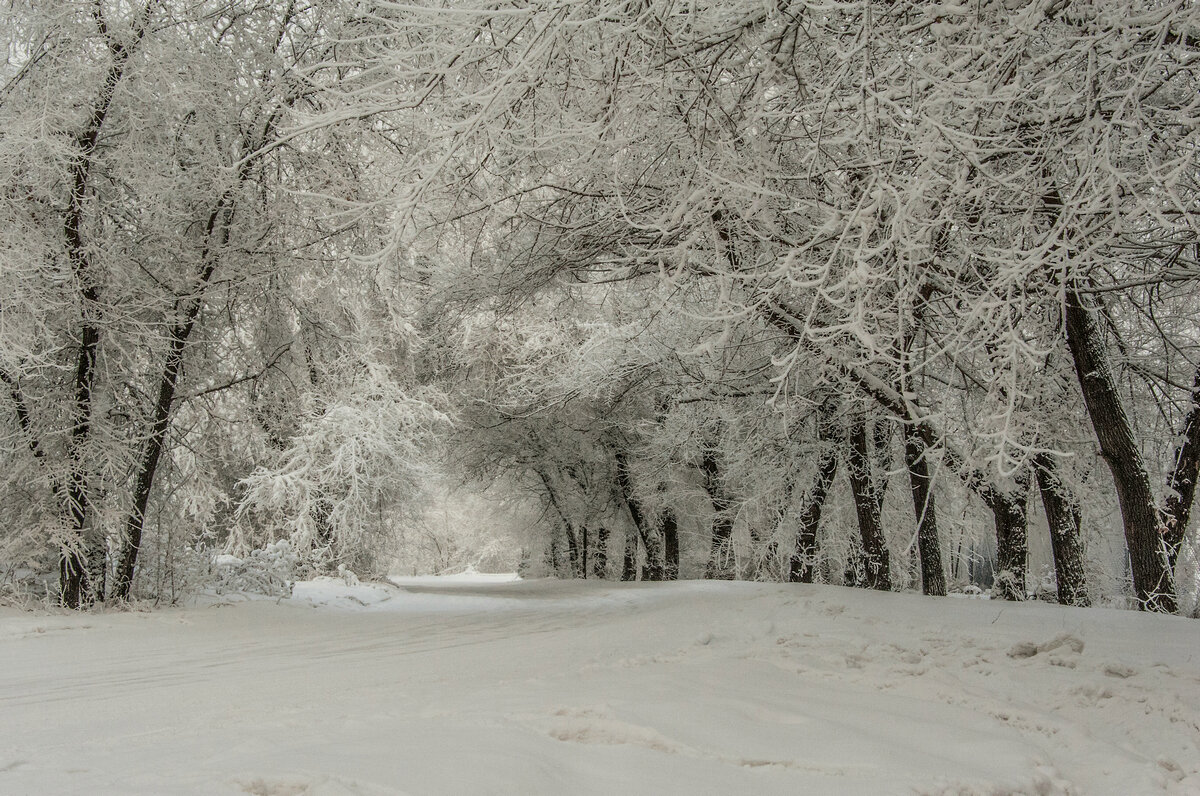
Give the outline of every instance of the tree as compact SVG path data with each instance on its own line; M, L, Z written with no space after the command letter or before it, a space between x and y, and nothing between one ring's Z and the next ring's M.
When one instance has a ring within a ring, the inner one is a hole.
M370 221L389 209L364 192L377 184L356 178L357 160L367 150L386 164L393 143L373 101L346 107L344 91L358 91L362 70L342 59L360 40L354 4L199 4L180 9L153 2L135 5L100 2L73 2L51 16L16 7L4 20L16 35L23 63L7 86L1 110L6 121L4 168L12 178L4 205L15 228L12 241L40 243L19 255L29 308L3 307L4 315L25 314L23 333L44 330L41 338L6 340L4 368L4 379L30 454L44 464L61 513L61 600L76 608L100 599L130 597L144 530L158 486L182 392L248 384L248 374L186 368L187 361L200 362L196 342L228 349L244 335L238 319L278 274L378 252L385 245ZM414 99L410 83L381 81L378 92L401 86ZM43 113L50 96L66 110ZM269 350L252 359L272 360Z

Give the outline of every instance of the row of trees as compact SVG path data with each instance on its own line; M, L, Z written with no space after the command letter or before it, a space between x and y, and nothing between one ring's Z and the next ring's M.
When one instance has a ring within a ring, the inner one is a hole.
M706 365L680 358L635 417L665 429L680 402L708 401L693 427L700 444L680 461L700 467L714 513L714 547L727 539L730 501L759 501L766 493L722 470L721 438L746 438L745 404L801 415L807 465L784 462L788 474L813 470L798 488L788 477L777 491L779 512L794 511L784 548L790 578L809 579L823 503L840 466L849 471L867 583L890 583L879 518L889 472L908 470L925 592L945 591L933 474L951 473L994 519L999 593L1016 600L1026 593L1028 509L1035 484L1045 509L1061 601L1086 602L1081 501L1116 495L1135 599L1145 608L1177 610L1176 582L1200 457L1200 413L1192 283L1197 273L1195 10L1187 3L932 6L901 4L639 4L582 11L551 38L532 40L513 69L533 87L495 145L535 171L499 197L490 178L463 212L489 218L509 233L488 256L488 279L537 295L572 284L655 283L668 291L653 310L687 316L691 350L717 355ZM1098 452L1113 480L1091 472ZM646 367L660 375L668 358L659 353ZM674 385L682 381L703 394L680 397ZM769 537L770 522L760 521L751 536Z
M131 595L146 541L172 551L291 537L315 566L383 562L439 456L471 480L500 482L541 506L546 553L560 573L818 579L941 594L994 547L994 588L1010 600L1026 597L1034 494L1042 506L1059 601L1081 605L1104 595L1106 518L1119 515L1133 600L1143 608L1173 612L1196 602L1196 537L1189 521L1200 457L1197 196L1197 12L1189 2L882 3L605 1L427 5L333 0L138 4L80 0L55 10L11 4L0 160L5 170L0 372L9 400L4 496L15 515L1 542L9 570L59 559L61 600L72 607Z

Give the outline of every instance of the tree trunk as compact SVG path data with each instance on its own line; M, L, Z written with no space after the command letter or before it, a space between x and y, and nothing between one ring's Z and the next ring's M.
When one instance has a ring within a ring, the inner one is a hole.
M711 522L710 553L705 570L705 579L734 580L734 559L732 547L733 522L730 512L732 502L725 493L715 452L706 446L701 458L700 467L703 477L703 486L708 495L714 512Z
M580 573L579 564L579 553L575 530L566 511L560 502L557 492L549 475L544 469L539 466L534 469L544 487L550 507L553 508L561 524L568 548L568 564L571 577L578 577ZM556 558L556 571L558 568L558 563Z
M796 542L789 566L789 582L813 583L817 554L817 542L823 504L837 471L838 460L836 448L827 446L818 463L817 473L811 488L805 497L797 521L798 525Z
M130 595L135 565L140 549L146 511L159 461L164 448L179 377L182 369L184 350L200 311L203 294L215 269L219 255L210 249L206 253L210 256L193 295L187 300L183 321L171 329L170 346L161 374L150 433L144 448L133 491L133 508L127 518L113 586L113 598L126 601ZM225 220L220 242L221 248L228 239L228 219ZM210 220L209 234L218 215L225 215L219 208Z
M559 548L558 535L556 534L551 536L549 547L547 553L547 561L548 567L555 576L560 576L562 573L562 566Z
M592 574L595 578L602 579L607 578L607 569L609 534L609 529L604 526L600 526L597 530L596 537L596 541L592 558Z
M590 573L589 564L589 530L586 525L581 527L580 532L580 547L581 553L580 570L582 579L587 579Z
M660 523L663 535L665 563L664 578L668 580L678 580L679 574L679 561L680 553L677 521L676 516L671 509L664 509L660 516Z
M940 446L946 466L960 478L969 489L982 498L989 508L993 508L997 497L1003 494L992 479L968 465L966 459L945 442L929 423L915 415L905 393L908 389L906 376L897 387L887 383L866 369L852 364L836 363L839 370L866 394L895 417L905 423L905 459L911 461L909 469L918 518L918 541L922 556L923 589L930 594L945 593L945 577L941 564L940 550L937 546L936 518L929 486L928 468L922 459L926 451ZM774 301L761 311L767 321L806 345L810 345L802 333L805 327L802 314L794 311L783 302ZM911 349L915 338L910 334L903 340L902 349L906 352ZM921 293L928 293L932 288L925 286Z
M643 545L646 552L646 560L643 579L649 581L661 581L665 579L666 567L664 546L662 536L657 528L644 528L641 536Z
M1120 399L1117 385L1108 360L1104 336L1091 301L1072 284L1067 286L1064 310L1067 340L1087 410L1097 437L1103 457L1111 471L1120 504L1136 599L1141 609L1172 613L1178 611L1167 546L1171 534L1166 517L1159 509L1152 492L1148 470L1134 436L1131 424Z
M663 580L665 572L665 559L662 539L657 529L648 527L640 502L633 493L631 477L629 473L627 456L618 450L614 455L616 460L617 468L618 484L634 525L642 541L646 554L646 563L644 573L644 580L659 581Z
M582 572L580 548L577 533L570 523L564 521L563 528L567 544L569 575L572 578L579 578Z
M1172 470L1168 477L1166 507L1166 530L1164 534L1168 572L1174 573L1179 551L1188 526L1200 469L1200 367L1198 367L1194 378L1189 408L1183 424L1180 443L1175 452Z
M638 577L637 557L638 535L635 529L631 528L626 530L625 538L623 564L621 578L622 581L636 581Z
M1046 453L1039 453L1034 457L1033 465L1049 528L1056 576L1058 603L1082 607L1091 604L1087 593L1085 567L1080 531L1081 519L1080 505L1076 496L1058 475L1058 466L1054 457Z
M70 473L67 485L68 510L75 541L63 551L60 560L60 597L63 605L70 608L85 607L104 597L102 585L99 592L89 576L89 564L105 554L102 545L97 545L98 528L87 534L91 487L89 466L83 449L90 436L96 363L100 340L99 286L93 273L91 253L84 235L85 209L90 191L90 175L103 126L133 50L144 34L152 3L147 3L139 20L135 23L133 44L127 46L110 36L102 15L97 11L96 20L106 39L110 62L86 125L76 138L77 153L72 166L72 184L62 228L69 262L80 289L82 313L74 377L74 408L69 446Z
M993 497L989 504L993 514L996 530L998 569L995 582L995 592L1005 600L1016 601L1024 600L1026 594L1027 544L1027 512L1030 477L1029 471L1023 468L1015 476L1017 488L1013 491L992 490Z
M946 582L941 559L940 544L936 522L936 510L926 455L930 445L928 434L922 433L925 429L906 424L905 429L905 458L909 474L917 524L917 548L919 553L922 584L922 592L927 595L942 596L946 595Z
M21 432L25 435L28 448L38 462L45 464L45 451L34 431L29 406L19 385L17 379L4 370L0 370L0 379L9 389L10 397L14 405L14 410ZM56 496L61 496L60 487L57 480L52 480L52 487Z
M888 592L891 588L889 552L883 535L880 518L883 490L876 484L872 469L873 451L869 451L865 423L860 417L852 424L849 436L847 470L857 517L862 544L864 579L863 586ZM873 439L871 447L876 447Z

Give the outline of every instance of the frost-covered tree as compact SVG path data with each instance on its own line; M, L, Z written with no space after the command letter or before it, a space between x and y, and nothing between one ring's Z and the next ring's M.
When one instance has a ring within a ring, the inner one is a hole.
M34 491L28 476L9 482L17 500L42 519L12 543L33 556L61 551L61 600L68 606L130 596L146 525L158 497L177 492L160 483L173 437L214 428L213 414L183 430L174 423L182 404L228 387L245 388L282 362L308 357L299 330L322 326L308 321L314 289L334 264L356 262L363 270L402 262L389 223L396 185L414 172L402 144L419 139L380 103L421 94L399 71L382 70L361 42L379 43L354 3L96 3L18 4L5 11L10 67L2 102L6 281L1 370L10 402L13 436L6 455L26 474L39 470ZM394 168L382 176L363 178L366 158ZM336 305L345 291L341 283L322 298ZM349 106L346 98L361 95L364 80L375 91ZM271 330L261 323L263 310L279 324ZM248 410L245 399L222 404ZM285 312L276 308L299 296Z
M1072 404L1092 421L1121 495L1135 595L1142 606L1174 610L1171 570L1181 535L1178 508L1190 504L1192 343L1180 329L1160 327L1157 339L1140 323L1170 285L1191 280L1194 86L1188 64L1195 11L1187 4L1165 4L1145 13L1118 2L1076 7L1051 4L911 7L862 2L830 7L809 4L629 5L530 8L508 20L514 85L531 86L507 123L486 136L498 162L518 165L519 180L484 181L462 210L503 220L504 244L490 247L495 285L512 295L566 275L714 285L712 315L734 323L766 323L791 337L792 354L777 358L777 376L818 363L818 378L848 397L865 397L905 428L914 498L935 580L940 543L933 536L929 473L948 468L993 515L1002 595L1024 597L1029 498L1036 480L1054 533L1061 600L1078 603L1084 597L1075 495L1063 458L1091 453L1066 436L1040 412L1074 366L1085 379ZM1127 410L1118 414L1117 384L1099 356L1113 348L1139 350L1121 339L1141 326L1139 340L1187 374L1171 387L1160 376L1136 399L1156 412L1183 398L1176 426L1185 432L1165 479L1172 508L1159 509Z

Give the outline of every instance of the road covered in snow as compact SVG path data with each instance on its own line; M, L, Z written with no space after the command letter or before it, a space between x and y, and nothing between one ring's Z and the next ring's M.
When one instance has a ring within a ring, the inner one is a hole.
M291 599L211 598L192 607L74 615L0 610L0 794L808 794L935 794L939 795L1200 794L1200 621L1108 610L887 594L820 586L710 582L635 584L514 580L496 576L353 585L326 579L298 584Z

